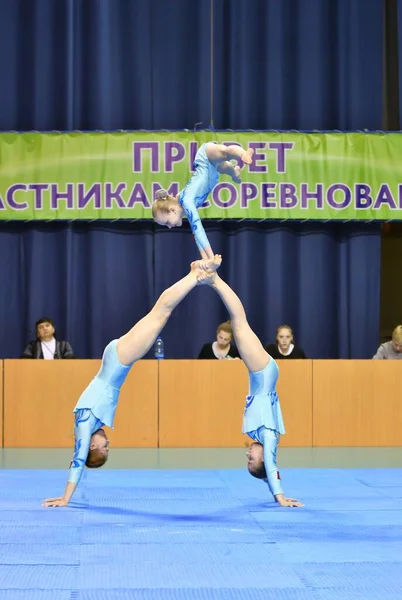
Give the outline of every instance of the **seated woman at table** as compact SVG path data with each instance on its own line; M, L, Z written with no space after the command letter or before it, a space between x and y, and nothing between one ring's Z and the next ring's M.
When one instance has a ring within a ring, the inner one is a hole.
M378 360L389 360L402 359L402 325L398 325L393 331L391 340L381 344L377 350L376 354L373 357L373 359Z
M282 325L277 329L276 336L276 343L268 345L265 349L268 353L271 356L275 359L305 359L307 358L303 349L295 345L294 342L293 331L291 327L287 325Z
M205 344L202 348L197 359L232 359L239 358L239 354L233 342L233 333L230 321L226 321L218 326L215 342Z

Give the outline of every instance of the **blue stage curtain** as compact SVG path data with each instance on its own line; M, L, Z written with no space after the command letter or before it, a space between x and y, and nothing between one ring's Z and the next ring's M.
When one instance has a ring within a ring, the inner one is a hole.
M265 0L249 3L242 0L215 0L215 87L217 91L215 99L215 121L218 128L291 129L376 129L382 126L383 63L383 0L299 0Z
M109 341L123 334L150 309L161 292L188 272L190 261L197 258L197 250L189 227L173 231L156 228L150 223L121 224L77 223L49 225L32 223L25 224L0 224L0 278L4 292L0 296L0 357L18 357L27 341L33 337L35 320L45 315L55 319L59 336L68 340L80 358L98 358ZM296 340L311 358L370 358L376 350L379 330L380 274L380 228L378 224L289 224L279 226L269 222L240 224L226 222L218 226L207 222L207 232L214 250L223 254L222 276L235 290L243 301L251 325L264 343L274 342L276 328L285 322L294 329ZM214 340L217 325L229 317L213 289L201 286L191 292L175 311L163 333L166 358L196 358L202 345Z
M3 79L0 97L0 130L142 129L190 129L197 123L218 128L381 129L382 113L383 0L254 0L252 4L237 0L57 0L0 0L0 71ZM5 291L0 297L0 351L3 356L17 357L32 333L35 320L46 313L56 320L61 337L67 337L81 357L99 357L106 342L121 334L148 310L162 289L183 275L196 250L188 230L173 232L155 230L152 224L2 224L0 228L0 273ZM229 223L209 226L214 246L226 258L222 271L244 300L252 325L263 340L272 342L276 326L285 321L294 327L298 342L310 356L369 357L377 344L379 304L379 227L375 225L277 225L270 223L242 225ZM170 357L196 357L201 344L213 338L217 323L227 317L210 289L198 289L187 298L166 329L166 354Z
M213 123L215 128L296 129L376 129L382 127L383 0L254 0L250 3L243 0L0 0L0 130L173 129L193 128L199 122L204 129Z

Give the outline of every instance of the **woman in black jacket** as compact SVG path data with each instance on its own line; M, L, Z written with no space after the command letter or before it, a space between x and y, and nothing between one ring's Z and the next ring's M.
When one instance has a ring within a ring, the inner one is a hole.
M277 329L276 338L276 344L271 344L266 347L266 351L275 359L307 359L304 350L294 344L293 332L290 326L286 325L282 325Z
M233 338L233 334L230 321L228 321L219 325L217 331L217 336L216 341L204 345L201 350L198 359L232 359L239 358L238 352L235 346L231 343Z

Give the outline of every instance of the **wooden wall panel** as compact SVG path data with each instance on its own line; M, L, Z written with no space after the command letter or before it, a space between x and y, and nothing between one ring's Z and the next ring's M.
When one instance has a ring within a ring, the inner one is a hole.
M28 360L6 360L4 372L5 417L4 438L4 447L69 447L73 445L73 429L74 421L72 411L80 395L99 369L100 360L76 360L54 361ZM116 414L114 431L107 430L112 444L116 447L153 447L157 445L157 361L141 361L132 368L122 389Z
M248 445L249 441L241 432L243 411L248 390L248 373L242 361L164 361L160 363L159 405L160 433L160 447L236 447ZM281 444L285 446L312 446L312 361L303 361L281 361L278 389L282 406L287 434L282 437Z
M313 446L402 446L402 414L401 403L402 361L346 360L330 360L326 361L313 361Z
M115 422L115 431L108 431L112 447L179 447L245 447L249 441L241 432L243 410L248 388L248 373L242 361L163 361L145 360L135 364L122 389ZM399 390L402 377L402 364L398 361L317 361L279 361L280 373L278 386L287 434L281 440L281 446L402 446L402 415ZM73 447L73 408L78 398L99 368L100 360L48 361L4 360L4 370L0 368L0 443L7 447Z

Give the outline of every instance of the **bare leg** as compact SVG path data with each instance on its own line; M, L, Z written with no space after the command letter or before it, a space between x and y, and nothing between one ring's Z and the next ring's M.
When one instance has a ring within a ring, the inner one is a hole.
M269 362L270 358L269 354L265 351L259 339L253 331L248 323L244 308L239 298L233 290L215 273L210 279L209 282L221 298L227 309L230 315L233 332L238 351L249 371L256 372L264 369Z
M218 172L222 174L226 174L232 177L233 181L236 183L241 183L241 179L240 174L241 170L239 166L234 166L231 162L227 161L223 161L223 162L218 163L217 168Z
M255 372L263 370L270 361L270 356L264 349L260 341L248 324L246 314L243 306L239 298L233 290L221 279L216 272L209 276L208 281L219 295L224 303L231 317L231 323L234 336L240 355L250 372ZM268 439L270 435L268 428L262 447L263 457L268 477L267 482L276 500L281 506L294 507L302 506L301 502L295 499L285 497L283 493L275 493L269 480L272 476L272 472L277 473L276 460L275 453L272 461L272 442L268 444ZM274 469L269 470L269 466L273 464ZM274 452L276 452L276 441L275 439Z
M119 360L123 365L129 365L143 357L153 345L156 339L166 324L173 310L199 282L196 277L202 273L197 264L192 265L190 273L178 282L163 292L150 312L143 318L126 334L119 339L117 346L117 352Z
M229 161L235 159L245 164L252 164L252 157L254 153L254 149L250 148L245 151L240 145L231 145L227 146L220 144L211 144L206 145L206 152L208 159L212 162L216 163L225 161Z

